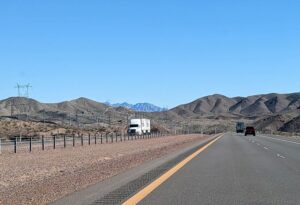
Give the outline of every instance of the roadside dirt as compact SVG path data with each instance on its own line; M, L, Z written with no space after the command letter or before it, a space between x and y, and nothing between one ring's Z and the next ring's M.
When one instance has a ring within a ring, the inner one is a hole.
M195 135L186 135L184 136L172 136L150 139L123 142L112 144L96 145L64 149L41 151L37 151L33 153L24 153L0 155L0 204L6 205L43 204L47 204L76 191L104 180L117 174L148 161L159 158L163 156L176 151L200 141L207 139L207 136Z

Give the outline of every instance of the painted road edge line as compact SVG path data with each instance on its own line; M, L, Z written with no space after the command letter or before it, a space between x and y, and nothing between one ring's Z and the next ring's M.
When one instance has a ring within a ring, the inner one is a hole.
M272 139L275 140L286 142L295 144L299 144L300 146L300 143L298 142L291 141L282 139L272 138L274 137L263 136L259 136L259 137Z
M132 205L136 204L140 202L152 192L182 168L189 162L198 155L211 145L225 135L223 134L221 135L204 146L180 162L164 174L137 193L122 204L123 205Z

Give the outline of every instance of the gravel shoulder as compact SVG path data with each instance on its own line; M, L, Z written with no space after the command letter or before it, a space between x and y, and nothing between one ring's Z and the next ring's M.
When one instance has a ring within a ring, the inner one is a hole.
M67 195L102 181L148 161L160 158L170 153L178 151L195 143L207 139L208 136L194 135L171 136L144 140L129 141L112 144L97 145L64 149L41 151L37 151L33 153L24 153L0 155L0 204L47 204L52 202Z

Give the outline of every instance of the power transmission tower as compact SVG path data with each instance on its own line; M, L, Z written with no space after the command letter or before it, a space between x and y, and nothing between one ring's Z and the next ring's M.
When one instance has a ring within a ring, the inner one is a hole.
M24 97L28 98L29 96L29 89L33 87L28 83L28 84L23 85L17 84L18 85L14 88L17 88L18 92L18 96L20 97Z

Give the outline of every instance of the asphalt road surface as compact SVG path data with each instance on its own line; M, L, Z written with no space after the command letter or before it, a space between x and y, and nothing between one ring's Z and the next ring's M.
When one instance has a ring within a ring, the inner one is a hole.
M221 138L198 155L142 200L139 204L148 205L154 205L161 204L165 205L188 204L207 204L216 205L221 204L236 205L246 204L253 205L266 204L295 205L300 204L300 141L286 141L280 137L256 136L256 137L233 134L227 134Z

